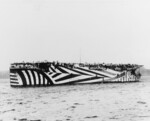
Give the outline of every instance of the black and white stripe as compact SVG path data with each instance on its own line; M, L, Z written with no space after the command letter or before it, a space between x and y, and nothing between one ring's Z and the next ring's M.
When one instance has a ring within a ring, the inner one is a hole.
M23 85L22 81L20 77L17 73L14 73L10 72L10 85L13 86L18 86Z
M43 73L35 70L23 69L25 70L17 70L16 73L10 74L10 82L12 83L19 84L18 79L17 77L20 76L20 80L22 80L23 86L45 86L52 85L53 83L43 71ZM14 80L16 81L13 81Z
M130 74L132 73L122 72L118 72L110 69L102 70L91 70L87 67L79 67L79 66L71 68L63 66L57 66L51 65L49 68L49 72L45 72L41 70L37 69L11 69L10 72L10 84L13 86L25 86L23 87L30 86L49 86L63 84L77 84L92 83L111 82L118 82L135 81L136 79L136 77L132 75Z
M138 80L136 77L136 76L129 74L131 73L125 72L124 74L118 77L108 79L103 82L133 82Z

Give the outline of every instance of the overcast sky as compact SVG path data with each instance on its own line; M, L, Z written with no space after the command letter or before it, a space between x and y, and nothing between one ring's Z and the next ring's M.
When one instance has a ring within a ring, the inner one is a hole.
M123 63L131 63L142 64L149 68L150 68L150 1L148 0L12 0L0 0L0 70L7 70L11 62L32 61L41 61L46 60L50 61L71 62L80 62L80 54L81 56L81 62L88 62Z

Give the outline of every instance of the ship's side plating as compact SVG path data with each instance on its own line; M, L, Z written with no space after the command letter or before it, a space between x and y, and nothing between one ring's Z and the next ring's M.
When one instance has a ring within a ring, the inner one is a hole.
M36 68L10 68L10 85L15 87L19 87L38 86L50 86L55 85L72 84L76 84L95 83L99 83L118 82L130 82L139 81L139 77L134 74L130 71L122 71L122 72L111 70L113 69L90 69L87 67L76 66L72 68L60 65L54 66L56 65L52 64L49 66L47 71L43 71L42 69Z
M45 73L40 70L36 69L30 69L23 68L19 69L10 69L10 85L13 86L24 86L22 87L31 86L44 86L53 85L52 81Z

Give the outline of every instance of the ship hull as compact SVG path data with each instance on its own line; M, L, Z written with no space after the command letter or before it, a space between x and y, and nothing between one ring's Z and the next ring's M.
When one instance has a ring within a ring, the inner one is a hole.
M66 85L86 84L105 83L116 83L131 82L135 82L139 81L139 77L138 77L135 75L131 74L131 72L130 71L126 71L120 72L109 69L103 70L91 69L84 67L80 67L68 68L63 66L59 66L55 67L52 65L53 66L49 67L48 71L44 71L40 69L32 68L11 68L10 71L10 85L13 87L36 87L45 86Z

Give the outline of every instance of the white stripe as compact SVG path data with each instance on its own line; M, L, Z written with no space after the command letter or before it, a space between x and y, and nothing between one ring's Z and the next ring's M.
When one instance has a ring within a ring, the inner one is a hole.
M17 75L16 79L18 80L12 80L10 77L10 80L11 85L23 85L23 83L21 78L16 72L16 77ZM18 84L11 83L12 82L18 82Z
M47 79L45 77L45 85L49 84L48 83Z
M36 71L34 71L35 76L36 80L36 85L38 85L39 84L39 80L38 75Z
M92 71L97 73L101 75L105 75L100 77L102 77L106 76L111 77L116 77L113 75L111 75L107 73L101 71L93 70Z
M85 83L83 84L88 83L94 83L99 82L103 82L103 79L102 78L98 79L95 79L87 81L79 82L76 83Z
M18 83L19 86L19 83L18 81L11 80L10 83L13 84L15 83L12 82L18 82L16 83L14 84L17 84Z
M17 86L15 85L19 85L21 84L11 83L11 85Z
M89 70L89 67L79 67L87 70Z
M63 72L59 71L56 67L55 71L58 73L62 73Z
M120 74L122 72L115 71L111 69L106 69L106 71L110 72L108 73L116 74ZM104 69L104 71L105 71L105 70Z
M121 78L119 78L119 82L122 82Z
M54 84L55 84L55 82L53 78L51 77L57 73L54 73L50 75L46 73L49 78L51 79Z
M59 67L62 69L71 74L75 74L79 75L79 73L77 73L68 69L64 67Z
M102 72L109 75L114 76L118 74L116 72L115 74L110 72L106 70L99 70Z
M63 74L61 74L58 76L52 79L56 80L66 76L70 74L61 73Z
M114 80L113 78L112 82L116 82L115 78Z
M16 76L16 73L10 73L10 76Z
M63 81L57 82L54 83L58 84L63 84L64 83L77 81L82 79L86 79L91 77L93 76L81 75L76 77L68 79L67 79Z
M25 71L22 71L22 72L24 75L25 76L27 85L29 85L29 79Z
M49 72L53 72L50 66L49 68Z
M20 76L20 75L17 74L17 78L18 78L19 85L23 85L23 82Z
M14 80L10 78L10 82L18 82L18 78L17 80Z
M17 75L16 77L12 77L11 75L10 79L13 79L11 80L16 79L17 79Z
M115 81L115 78L104 77L104 80L102 81L106 82L111 81Z
M54 71L55 69L55 68L52 64L51 67Z
M34 85L34 81L33 76L30 70L28 70L31 80L31 85Z
M43 76L40 74L41 85L43 85Z
M51 75L47 75L51 77L57 73L52 73Z
M97 75L92 73L82 70L81 70L77 68L73 69L82 73L84 73L88 75L96 76Z

